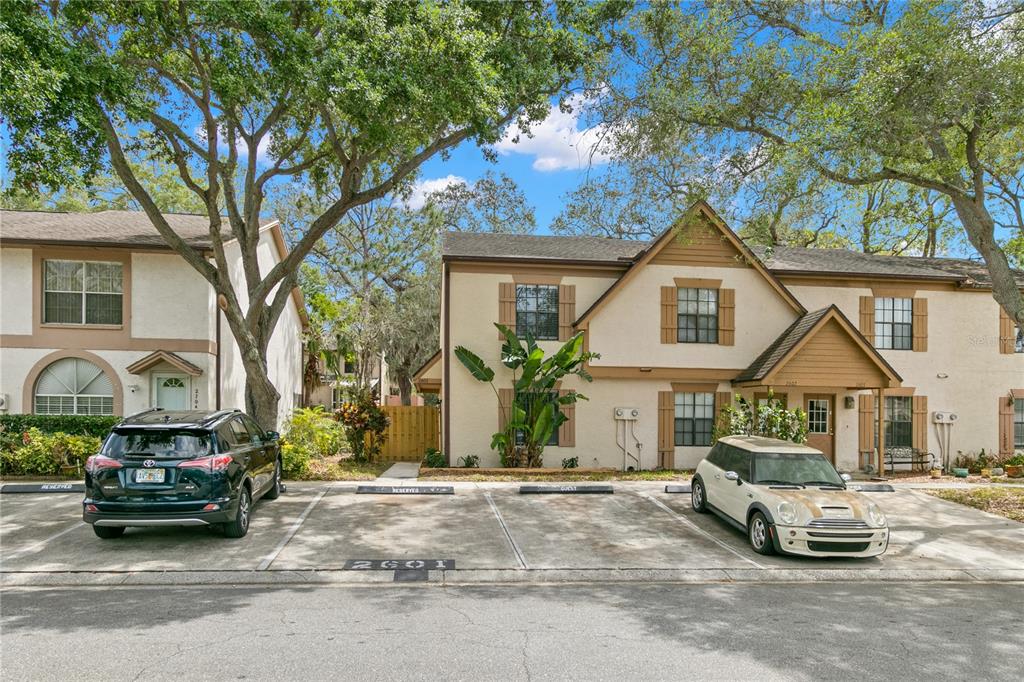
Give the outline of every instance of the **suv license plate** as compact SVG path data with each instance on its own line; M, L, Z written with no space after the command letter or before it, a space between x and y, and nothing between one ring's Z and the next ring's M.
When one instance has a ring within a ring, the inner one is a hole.
M161 469L140 469L136 471L135 480L138 483L163 483L165 479L165 469L159 468Z

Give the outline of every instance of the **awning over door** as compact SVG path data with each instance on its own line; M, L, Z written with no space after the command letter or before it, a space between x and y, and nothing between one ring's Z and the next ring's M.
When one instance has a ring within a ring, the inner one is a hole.
M733 384L740 387L766 386L781 387L813 387L834 386L852 390L861 389L900 387L902 379L899 375L836 306L832 306L803 315L786 330L746 369L733 380Z
M166 363L191 376L199 376L203 374L203 369L188 361L176 354L168 351L158 350L125 367L129 373L138 375L152 368L161 363Z

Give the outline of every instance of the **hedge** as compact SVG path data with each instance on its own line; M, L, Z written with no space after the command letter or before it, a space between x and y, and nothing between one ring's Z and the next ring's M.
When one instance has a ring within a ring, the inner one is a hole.
M119 416L76 415L1 414L0 419L0 426L4 431L21 433L35 427L44 433L49 434L61 432L72 435L94 436L103 439L111 428L123 419Z

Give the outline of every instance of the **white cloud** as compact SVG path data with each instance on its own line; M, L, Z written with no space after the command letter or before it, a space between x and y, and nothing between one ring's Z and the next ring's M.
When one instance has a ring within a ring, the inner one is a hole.
M420 180L414 183L412 190L408 198L404 202L407 208L415 210L423 207L429 194L440 191L452 185L459 184L468 184L467 180L460 176L450 174L440 178Z
M601 165L608 162L609 154L597 147L606 128L600 124L579 130L581 111L587 101L580 95L574 95L568 100L573 110L569 113L563 112L556 103L551 106L548 116L542 121L530 126L530 135L525 134L516 124L511 125L501 140L494 145L494 149L501 154L517 153L536 156L532 168L542 172L577 169L593 165ZM518 137L518 142L513 141Z

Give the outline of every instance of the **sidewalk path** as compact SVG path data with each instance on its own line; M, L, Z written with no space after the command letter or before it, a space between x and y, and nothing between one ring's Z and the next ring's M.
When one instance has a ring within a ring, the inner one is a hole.
M376 479L377 482L386 482L392 480L405 480L418 478L420 465L418 462L397 462Z

